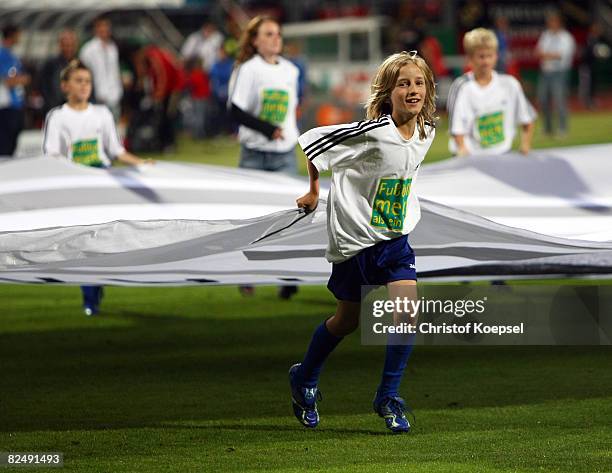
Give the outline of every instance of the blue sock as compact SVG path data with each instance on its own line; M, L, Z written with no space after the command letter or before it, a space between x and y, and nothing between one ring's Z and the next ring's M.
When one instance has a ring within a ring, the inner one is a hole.
M381 383L378 388L377 394L377 398L382 398L388 396L395 396L399 395L399 388L403 373L414 346L414 336L409 343L398 345L387 344L386 349L386 353Z
M303 361L296 374L301 385L311 388L317 385L322 366L329 355L343 338L335 336L329 332L326 326L326 320L315 329L315 331Z
M103 292L102 286L81 286L81 290L83 295L83 305L93 308L97 308L100 304Z

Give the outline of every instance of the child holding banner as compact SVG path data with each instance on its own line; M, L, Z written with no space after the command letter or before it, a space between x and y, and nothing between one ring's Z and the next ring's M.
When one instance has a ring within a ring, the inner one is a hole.
M485 154L501 154L510 151L516 133L517 123L521 125L522 132L519 149L522 154L530 152L536 114L533 108L525 97L521 84L512 76L494 71L498 58L498 41L494 31L482 28L477 28L465 34L463 44L472 70L456 79L450 88L447 106L449 113L449 128L451 136L449 143L449 150L459 156Z
M296 117L299 70L294 64L281 56L283 44L279 23L270 17L256 16L248 24L240 41L240 47L229 85L229 104L231 115L240 125L238 135L241 147L239 167L244 168L296 174L296 161L295 148L297 144L298 132ZM288 299L297 292L297 286L282 286L279 291L279 296L283 299ZM253 294L253 287L243 286L240 291L245 295Z
M89 100L92 90L92 75L89 69L78 60L73 60L61 73L61 87L67 99L66 103L50 110L45 119L43 146L43 155L61 157L86 166L105 168L110 166L113 158L130 165L136 165L153 162L138 158L125 150L118 136L111 111L106 106L90 104ZM94 315L98 312L104 289L100 286L82 286L84 313L89 316Z
M359 322L362 285L387 285L390 297L416 297L416 274L414 253L408 241L408 235L420 219L420 207L416 195L410 190L422 161L434 138L435 88L433 74L424 60L413 51L395 54L387 58L378 69L371 86L371 94L366 106L367 120L352 124L328 126L313 129L300 136L299 142L307 157L310 180L310 192L296 200L299 207L312 212L318 204L319 172L332 169L332 177L327 206L329 245L325 256L334 266L327 286L337 299L337 311L316 329L303 361L291 367L289 374L294 414L305 427L316 427L320 421L317 406L319 373L325 360L343 338L355 330ZM406 406L399 396L399 384L413 346L409 344L387 344L382 378L374 400L374 411L385 419L386 427L393 432L407 432L411 427L405 415Z

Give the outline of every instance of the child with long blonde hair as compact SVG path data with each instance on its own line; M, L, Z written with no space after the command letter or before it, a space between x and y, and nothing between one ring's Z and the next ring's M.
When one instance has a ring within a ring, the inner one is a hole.
M300 136L299 142L308 160L310 191L297 200L297 205L309 212L317 208L319 192L319 172L331 169L332 177L327 206L329 244L325 255L334 267L327 286L337 299L337 311L316 329L303 361L291 367L289 374L294 414L305 427L316 427L319 422L317 404L319 375L324 361L342 339L358 327L363 286L387 286L390 297L416 297L416 274L414 254L407 238L421 216L417 197L411 189L421 164L434 138L435 88L433 74L424 60L413 51L391 55L379 67L371 86L371 94L366 106L367 119L356 123L315 128ZM374 411L385 420L386 427L395 433L410 431L410 425L405 415L406 406L399 395L399 384L413 344L387 344L382 379L374 398Z

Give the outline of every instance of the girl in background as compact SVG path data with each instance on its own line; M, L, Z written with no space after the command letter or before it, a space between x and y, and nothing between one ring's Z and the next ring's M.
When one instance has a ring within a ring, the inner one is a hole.
M230 82L228 105L233 119L240 124L238 136L241 146L239 167L296 174L296 160L295 149L298 137L298 130L296 120L296 110L298 103L298 84L299 70L295 65L281 56L283 44L279 23L270 17L258 16L250 21L240 40L239 51ZM279 296L284 299L288 299L297 292L297 286L281 286ZM253 287L243 286L240 291L245 295L253 294Z

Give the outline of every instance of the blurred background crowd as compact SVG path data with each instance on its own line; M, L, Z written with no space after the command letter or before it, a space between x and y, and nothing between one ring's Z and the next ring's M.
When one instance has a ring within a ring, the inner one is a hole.
M481 25L495 30L499 43L498 70L518 77L531 101L537 103L537 80L543 72L534 48L547 28L546 15L553 9L560 14L560 28L568 30L576 45L570 66L570 109L612 109L610 42L612 38L612 3L606 0L533 2L522 0L391 0L305 1L112 0L97 3L90 0L43 0L27 4L17 0L0 0L0 25L3 37L0 52L0 127L10 128L20 142L0 142L0 155L25 155L39 152L40 135L46 113L64 101L59 78L60 72L73 58L80 58L94 73L93 101L106 104L114 114L128 149L135 152L171 152L175 149L177 133L184 133L196 140L235 133L237 128L226 111L228 86L241 31L250 17L262 13L278 19L283 26L284 56L299 68L300 128L361 119L372 73L387 53L417 49L432 67L438 86L439 111L443 113L451 81L467 70L461 42L465 32Z

